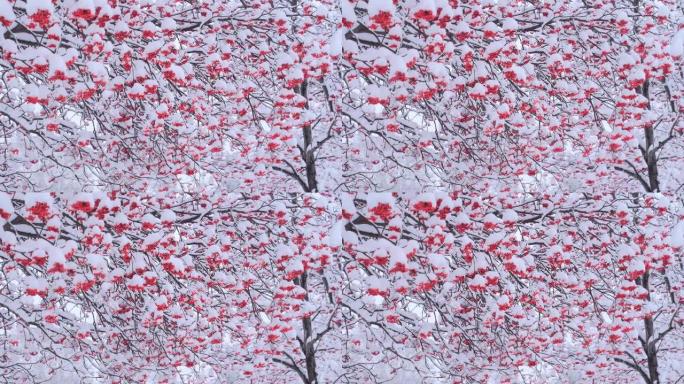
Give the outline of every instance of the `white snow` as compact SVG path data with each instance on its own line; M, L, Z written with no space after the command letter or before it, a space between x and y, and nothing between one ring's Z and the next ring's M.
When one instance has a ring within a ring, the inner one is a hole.
M390 14L394 14L395 7L392 0L369 0L368 5L368 13L370 17L375 16L382 12L389 12Z
M684 221L681 221L674 226L671 232L670 237L670 245L673 247L684 247Z
M28 15L32 15L41 10L45 10L52 14L54 11L54 7L51 1L47 0L27 0L26 5L26 10Z

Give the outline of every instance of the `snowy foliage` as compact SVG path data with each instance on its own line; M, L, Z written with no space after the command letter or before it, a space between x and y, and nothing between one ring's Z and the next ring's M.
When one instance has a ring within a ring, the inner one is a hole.
M213 0L0 0L0 377L11 383L55 382L130 383L535 383L673 383L684 379L684 140L684 9L678 0L470 0Z

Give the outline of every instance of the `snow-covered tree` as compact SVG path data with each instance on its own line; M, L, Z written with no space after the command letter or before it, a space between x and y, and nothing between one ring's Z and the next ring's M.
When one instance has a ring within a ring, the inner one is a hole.
M25 0L0 0L0 377L13 384L49 381L193 383L393 383L616 382L672 383L684 380L684 198L684 7L676 0L287 0Z

